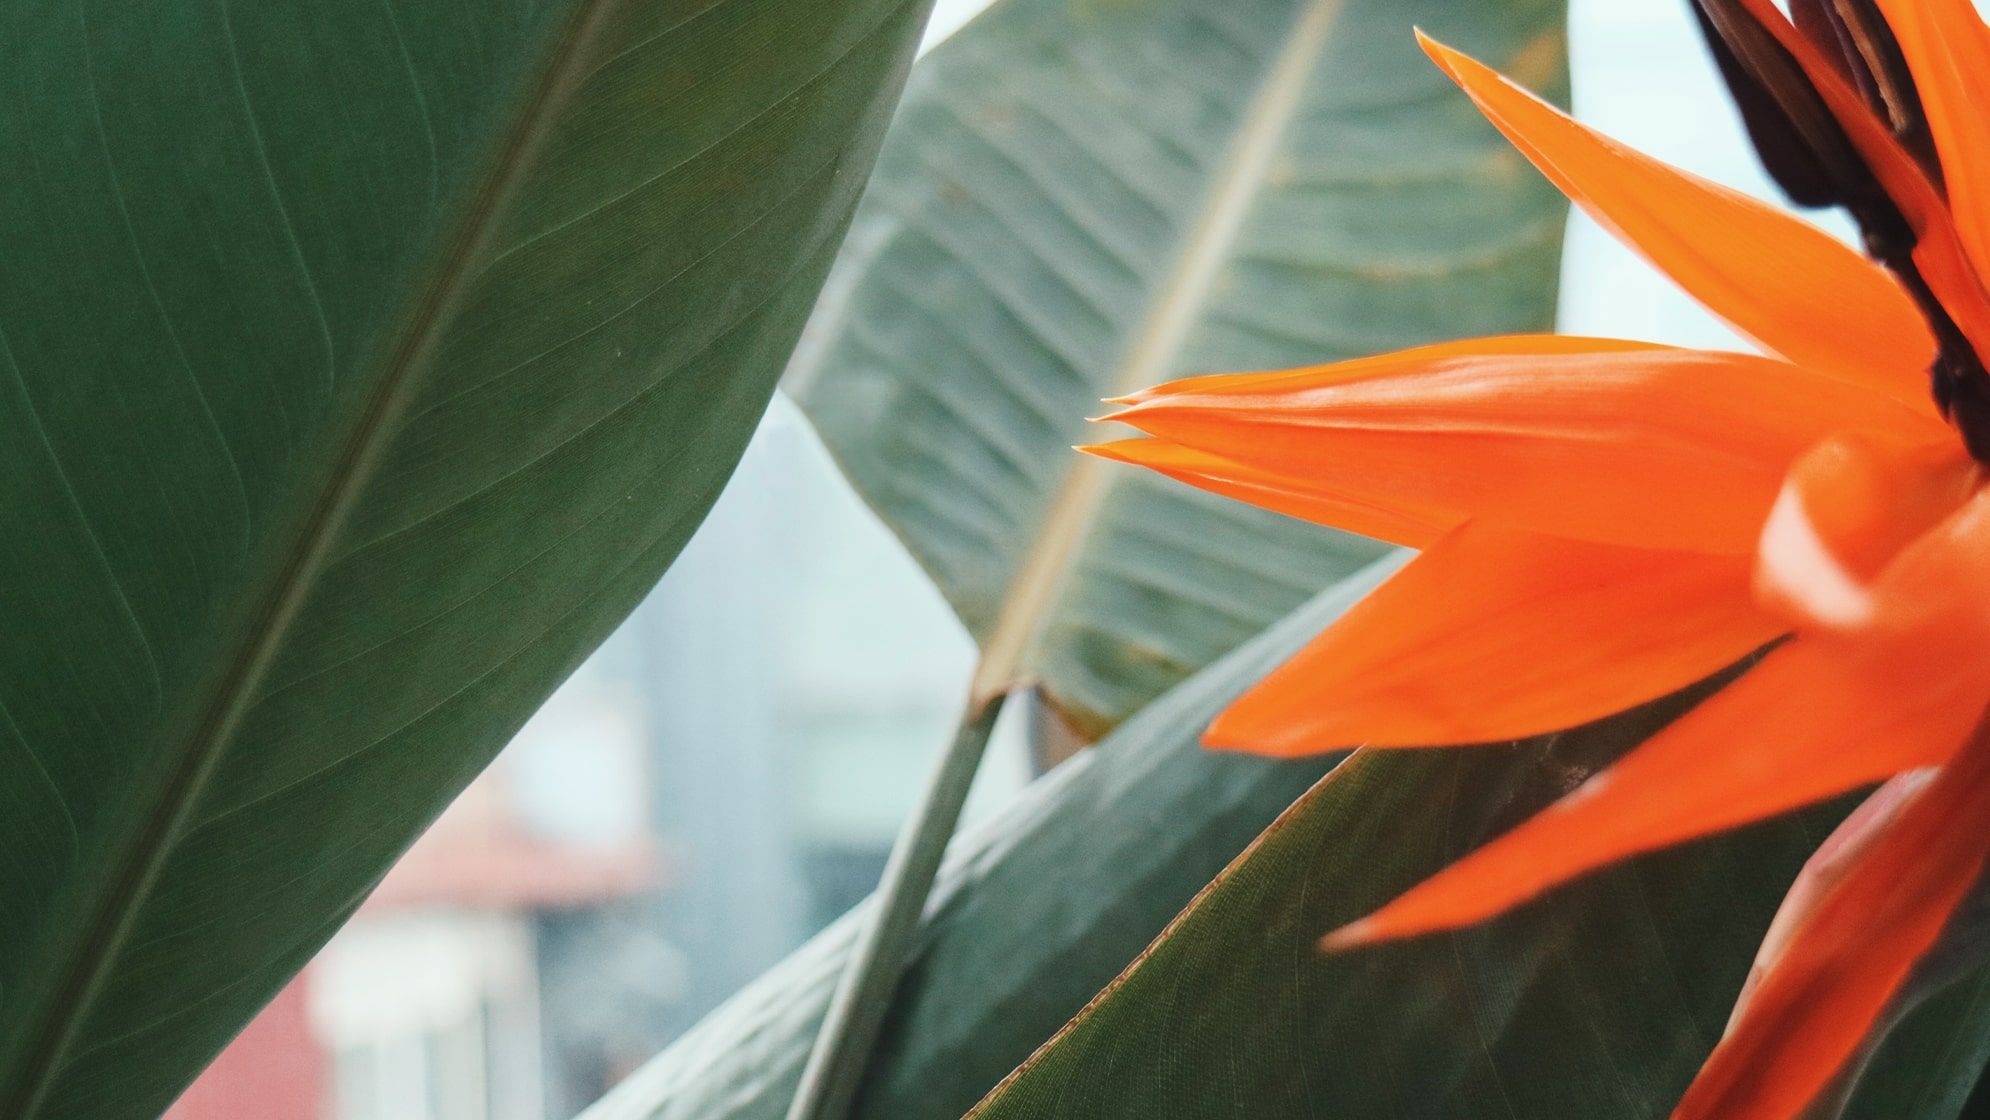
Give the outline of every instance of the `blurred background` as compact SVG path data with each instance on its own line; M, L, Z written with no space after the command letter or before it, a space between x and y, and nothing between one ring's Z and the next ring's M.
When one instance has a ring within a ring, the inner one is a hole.
M168 1115L184 1120L566 1120L724 999L869 892L931 761L951 730L973 661L973 646L916 566L843 482L797 410L778 398L723 499L660 586L396 868L358 916ZM1681 3L1574 0L1570 22L1576 109L1585 120L1651 154L1769 198ZM1731 334L1580 216L1566 242L1562 330L1714 347L1734 344ZM1035 769L1023 721L1045 718L1012 707L967 812L982 815L1025 784ZM973 17L986 0L939 0L928 46Z

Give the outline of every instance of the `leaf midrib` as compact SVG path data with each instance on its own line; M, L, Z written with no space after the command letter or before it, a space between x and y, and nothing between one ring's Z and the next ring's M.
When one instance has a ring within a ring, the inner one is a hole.
M621 0L578 0L512 127L506 134L421 298L412 307L384 371L333 459L315 503L251 616L246 641L228 663L164 782L110 860L109 889L92 892L80 936L59 943L76 948L63 956L62 979L48 987L27 1023L31 1038L0 1071L0 1115L32 1120L45 1102L63 1063L220 758L224 755L359 498L365 493L423 370L427 368L498 228L500 218L519 189L567 101L586 78L590 48Z
M1267 180L1270 166L1302 105L1304 92L1342 11L1344 0L1311 0L1293 22L1285 42L1239 120L1239 126L1193 220L1187 225L1180 247L1109 379L1113 397L1145 388L1173 372L1173 362L1207 302L1224 263ZM975 709L1018 686L1025 662L1058 602L1074 565L1093 529L1111 482L1105 463L1081 456L1071 463L1051 502L1043 523L1001 601L970 687Z

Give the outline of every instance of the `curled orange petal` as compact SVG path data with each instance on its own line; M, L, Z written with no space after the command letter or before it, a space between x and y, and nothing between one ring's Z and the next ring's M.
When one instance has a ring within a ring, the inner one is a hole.
M1990 659L1990 569L1990 489L1978 489L1948 517L1899 551L1873 583L1871 622L1855 636L1873 644L1911 645L1919 656L1935 656L1973 667Z
M1925 376L1935 344L1911 299L1885 271L1819 230L1755 199L1674 168L1596 133L1464 54L1424 37L1424 49L1475 101L1493 124L1574 202L1742 333L1767 349L1808 368L1872 387L1916 408L1930 409Z
M1749 600L1747 558L1649 550L1564 540L1469 522L1442 538L1221 715L1205 737L1209 745L1274 755L1300 755L1356 745L1399 747L1509 740L1572 727L1634 706L1705 678L1773 639L1783 627Z
M1139 393L1114 419L1169 442L1223 458L1323 501L1387 510L1437 525L1479 520L1543 534L1631 546L1737 555L1751 552L1790 462L1820 439L1839 431L1913 439L1938 428L1935 421L1859 387L1756 356L1533 335L1423 348L1338 365L1274 373L1195 378Z
M1957 509L1981 483L1981 471L1953 441L1909 445L1887 444L1841 436L1825 441L1796 462L1764 526L1756 581L1757 597L1795 623L1848 629L1862 625L1873 609L1867 587L1902 549Z

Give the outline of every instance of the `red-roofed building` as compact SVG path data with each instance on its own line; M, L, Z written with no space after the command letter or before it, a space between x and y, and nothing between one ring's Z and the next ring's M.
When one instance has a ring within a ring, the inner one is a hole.
M530 825L502 764L474 783L385 877L354 919L230 1046L166 1114L166 1120L542 1120L542 1050L534 919L547 913L595 906L651 889L659 880L658 860L640 827L584 842L550 836ZM596 695L578 718L541 723L532 735L591 734L577 753L640 765L639 728Z

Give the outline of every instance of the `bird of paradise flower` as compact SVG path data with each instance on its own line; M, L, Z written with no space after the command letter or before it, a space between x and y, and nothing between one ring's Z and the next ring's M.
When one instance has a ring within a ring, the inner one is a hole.
M1552 807L1325 942L1339 949L1476 923L1600 865L1888 780L1829 845L1829 876L1791 894L1730 1028L1674 1114L1680 1119L1775 1120L1799 1115L1852 1059L1987 864L1990 810L1990 434L1990 31L1968 0L1794 0L1787 17L1768 0L1698 0L1696 9L1768 169L1800 203L1844 205L1863 230L1870 260L1780 211L1646 157L1586 128L1465 55L1425 38L1427 52L1525 156L1581 207L1759 346L1759 356L1560 336L1507 337L1433 346L1320 368L1191 378L1125 397L1113 418L1148 436L1084 449L1253 503L1423 550L1410 565L1227 711L1207 733L1211 745L1277 755L1509 740L1574 726L1650 701L1771 647L1742 677Z

